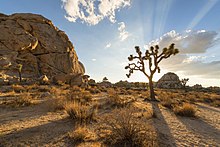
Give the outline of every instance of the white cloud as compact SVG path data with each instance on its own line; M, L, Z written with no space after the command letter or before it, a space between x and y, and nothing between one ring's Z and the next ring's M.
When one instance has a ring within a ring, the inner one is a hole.
M212 57L214 56L206 53L212 46L219 45L219 40L218 33L214 31L208 31L202 30L196 31L188 30L183 33L177 33L177 32L173 30L165 34L158 39L151 41L149 44L145 45L145 48L148 48L149 46L158 44L162 51L162 48L167 47L172 43L175 43L177 48L180 50L180 53L175 56L173 56L169 59L162 61L161 67L166 70L184 74L186 76L193 76L205 78L215 78L219 79L220 77L220 62L219 60L213 61L214 60L209 61L210 58L214 58ZM219 56L218 53L217 56Z
M184 62L182 63L190 63L195 62L202 61L208 57L206 56L190 56L182 61Z
M109 19L112 23L115 23L116 21L115 17L116 15L115 13L122 8L127 7L125 6L130 6L131 2L131 0L61 0L63 4L62 6L65 10L66 11L66 15L65 18L70 21L72 22L76 22L78 20L82 20L80 21L85 22L91 25L95 25L105 18Z
M119 39L122 41L126 40L130 35L125 29L126 27L124 22L117 23L119 24L118 31L119 29Z
M95 57L94 59L93 57L92 61L96 61Z
M201 30L197 31L187 30L183 33L182 34L178 33L174 30L171 31L165 34L158 39L151 41L149 44L145 45L145 48L147 48L152 45L156 45L157 44L162 48L169 46L171 43L175 43L176 47L179 48L180 52L180 53L184 54L197 53L205 53L207 49L214 45L217 41L218 39L216 38L218 34L217 32L213 31L209 31Z
M109 43L104 47L106 48L110 48L111 47L111 43Z

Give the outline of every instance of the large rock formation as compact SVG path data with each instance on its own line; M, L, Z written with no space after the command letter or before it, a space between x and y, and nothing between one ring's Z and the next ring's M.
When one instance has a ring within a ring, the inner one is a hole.
M18 78L18 66L22 64L22 69L21 74L23 78L37 79L43 75L45 75L50 79L56 77L57 81L59 78L57 77L62 77L62 82L66 81L66 76L68 80L71 80L71 77L75 77L80 74L84 74L85 70L82 63L79 62L77 55L72 44L65 33L54 26L51 21L47 19L40 15L32 14L17 14L9 15L0 14L0 74L0 79L6 78L13 79Z
M181 81L180 81L178 76L174 73L170 72L169 72L165 74L158 80L158 81L156 85L157 88L161 88L174 89L182 88L182 86Z

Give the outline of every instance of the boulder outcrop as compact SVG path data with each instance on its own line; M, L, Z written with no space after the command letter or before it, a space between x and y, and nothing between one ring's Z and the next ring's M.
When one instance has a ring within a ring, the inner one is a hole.
M175 89L182 88L182 86L181 82L179 78L175 73L169 72L165 74L158 80L158 81L156 85L157 88L162 88L171 89Z
M80 74L82 75L85 73L85 69L82 63L78 61L77 55L72 44L65 33L53 25L51 21L40 15L25 13L18 13L16 14L8 15L0 14L0 74L1 78L5 77L7 79L14 79L11 77L18 78L19 76L18 65L22 65L21 74L23 78L37 79L43 75L46 75L51 81L53 77L59 76L65 79L65 77L70 78Z

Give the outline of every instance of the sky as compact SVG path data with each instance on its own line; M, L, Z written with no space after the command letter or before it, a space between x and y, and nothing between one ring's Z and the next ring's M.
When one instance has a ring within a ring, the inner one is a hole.
M143 52L151 46L157 44L162 48L169 46L172 42L179 49L180 53L166 60L162 61L161 66L161 73L156 73L153 80L156 81L164 74L168 72L173 72L177 74L180 79L189 78L189 85L200 84L205 87L212 86L220 86L220 0L0 0L0 13L8 14L19 13L31 13L40 14L49 19L61 30L65 31L74 46L80 61L84 64L87 74L97 81L102 81L103 77L107 77L112 82L116 82L120 80L136 81L143 82L148 82L147 77L137 70L129 79L125 75L129 72L123 68L129 63L127 57L131 54L135 54L134 46L139 46Z

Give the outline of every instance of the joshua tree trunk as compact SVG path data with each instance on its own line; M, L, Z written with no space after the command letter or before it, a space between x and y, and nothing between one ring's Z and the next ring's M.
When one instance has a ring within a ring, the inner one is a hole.
M19 81L21 82L22 81L21 72L19 72Z
M149 79L149 83L150 93L150 98L152 101L156 101L154 90L153 84L153 80L151 79L153 79L152 75ZM146 99L145 98L145 100L146 100Z
M153 84L152 79L150 79L149 82L150 92L150 96L151 100L155 100L155 96Z

